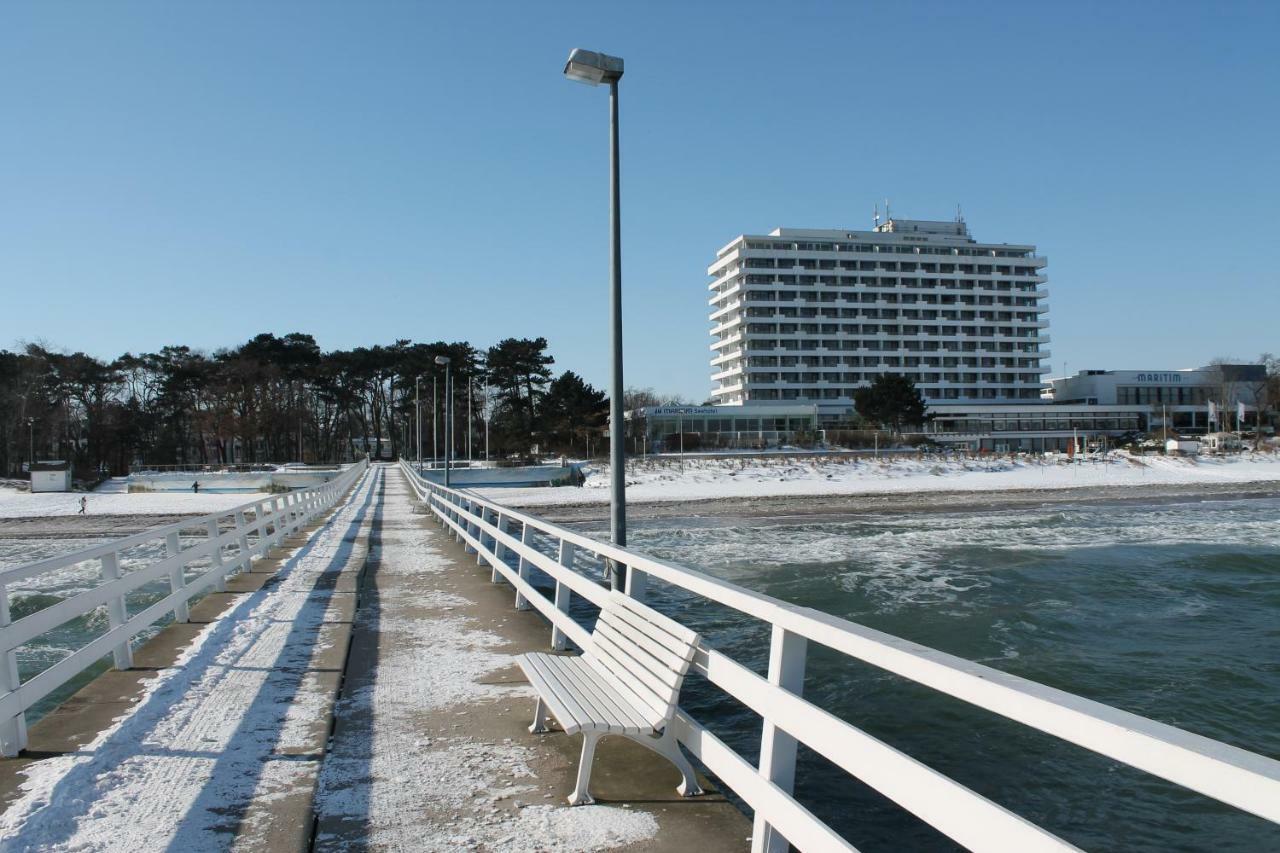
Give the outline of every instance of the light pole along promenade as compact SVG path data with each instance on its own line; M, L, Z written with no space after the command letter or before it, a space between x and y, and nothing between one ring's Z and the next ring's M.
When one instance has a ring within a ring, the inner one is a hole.
M451 357L438 355L434 358L436 364L445 366L446 370L445 385L445 405L444 484L447 489L450 485L450 472L451 444L453 437L451 399Z
M610 138L610 246L611 281L610 295L612 356L610 390L610 458L611 480L610 521L611 541L620 547L626 546L625 455L623 395L622 295L621 290L619 127L618 106L618 84L623 72L623 58L581 49L572 49L563 72L569 79L595 86L605 81L609 84ZM626 581L624 567L614 564L610 579L615 588ZM641 596L643 591L638 576L627 589L632 595Z

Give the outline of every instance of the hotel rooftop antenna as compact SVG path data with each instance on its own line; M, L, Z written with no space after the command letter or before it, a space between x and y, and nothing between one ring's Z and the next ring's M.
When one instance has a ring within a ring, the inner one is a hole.
M879 206L877 202L874 206L873 223L875 228L878 228L880 223Z

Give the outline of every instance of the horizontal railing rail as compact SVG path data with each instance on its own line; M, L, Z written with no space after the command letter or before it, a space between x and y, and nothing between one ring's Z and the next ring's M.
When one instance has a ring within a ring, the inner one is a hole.
M504 579L514 586L516 608L537 610L551 622L553 648L563 650L569 642L585 650L591 635L568 613L572 594L603 607L608 591L573 568L576 552L626 567L626 593L643 599L649 576L771 625L768 673L763 677L703 641L694 661L694 671L763 718L759 764L753 765L681 708L674 722L679 741L755 811L754 851L784 851L788 842L802 850L854 849L792 796L797 746L802 743L963 846L982 851L1074 850L1068 843L803 698L802 690L809 641L1276 823L1280 823L1280 762L1275 760L896 637L810 608L794 606L693 569L667 563L600 541L465 491L448 489L419 477L405 464L403 470L418 497L479 562L491 565L493 582ZM530 580L531 567L544 572L554 581L553 598L547 598ZM553 546L554 558L533 545L535 533Z
M132 667L132 639L172 612L175 622L187 622L190 599L212 588L223 590L229 575L250 570L252 562L334 505L369 466L363 459L327 483L255 500L236 507L150 529L67 554L0 571L0 753L11 758L27 745L26 711L110 652L118 670ZM108 629L25 682L20 677L17 653L21 646L75 619L88 616L104 606L107 612ZM15 620L11 619L10 590L16 583L82 564L91 572L96 561L99 584ZM130 615L127 596L148 584L168 580L169 594ZM129 551L146 545L163 546L164 557L128 571L121 570ZM183 533L199 530L202 535L198 542L183 544ZM189 565L208 562L191 577L186 577Z

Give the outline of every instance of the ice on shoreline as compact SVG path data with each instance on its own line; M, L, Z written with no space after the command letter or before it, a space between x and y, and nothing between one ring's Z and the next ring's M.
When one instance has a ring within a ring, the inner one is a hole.
M1212 484L1280 481L1280 456L1273 453L1248 453L1238 457L1193 459L1157 456L1139 457L1116 451L1107 457L1075 463L1033 458L940 459L892 458L829 459L818 457L730 458L701 458L685 460L682 473L678 458L633 460L628 463L627 494L628 502L649 503L768 497L813 497L884 493L1069 489L1078 487ZM608 466L587 468L587 480L581 488L476 489L478 494L509 505L526 507L608 503L610 480Z

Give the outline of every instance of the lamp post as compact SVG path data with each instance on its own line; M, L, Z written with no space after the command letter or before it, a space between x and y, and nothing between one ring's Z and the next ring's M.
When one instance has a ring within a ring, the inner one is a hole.
M422 453L422 439L421 420L420 397L420 377L415 377L415 417L417 466L419 473L421 473Z
M612 365L610 388L610 437L611 483L610 524L612 542L619 547L626 546L625 468L625 448L623 406L623 364L621 287L618 83L623 73L622 58L575 48L570 54L563 72L569 79L595 86L605 81L609 84L610 143L610 247L611 281L610 294ZM638 597L642 592L637 583L629 592ZM622 580L616 571L612 579L615 586Z
M444 484L446 488L450 488L450 466L452 431L450 418L451 406L451 359L447 356L440 355L435 357L435 364L446 366L445 399L445 439L444 446L445 450L444 463Z
M433 409L433 428L432 432L433 448L433 469L437 465L439 452L438 429L438 415L439 409L437 387L438 378L433 375L433 395L432 399Z
M34 464L35 460L34 455L34 417L28 417L27 420L29 428L29 474L34 468Z

